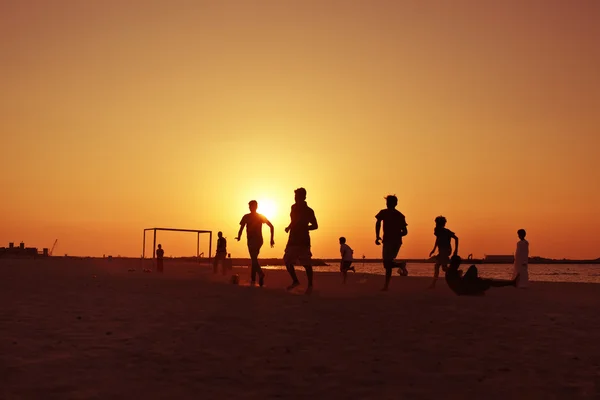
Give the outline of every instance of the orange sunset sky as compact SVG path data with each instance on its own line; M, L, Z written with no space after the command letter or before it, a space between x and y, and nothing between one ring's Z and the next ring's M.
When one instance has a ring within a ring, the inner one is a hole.
M11 241L41 248L50 246L58 238L57 254L140 256L143 227L163 226L224 231L233 257L247 257L245 244L233 241L249 200L256 198L276 228L276 248L263 247L262 257L282 257L294 188L305 187L321 228L312 234L315 257L339 257L338 236L345 235L356 256L379 257L381 248L374 245L374 218L388 193L396 193L410 228L399 257L426 257L433 246L433 219L441 213L448 218L448 227L460 236L462 256L514 252L517 228L527 228L532 256L599 258L600 182L600 2L594 0L386 1L273 1L0 0L0 101L2 193L0 197L0 247ZM195 236L164 232L158 236L170 256L195 255Z

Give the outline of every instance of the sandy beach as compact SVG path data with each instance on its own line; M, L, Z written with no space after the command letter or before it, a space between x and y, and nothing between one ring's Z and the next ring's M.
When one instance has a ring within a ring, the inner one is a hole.
M0 399L7 399L240 399L279 398L306 399L432 399L553 399L598 398L600 394L600 358L599 333L600 285L577 283L533 283L528 291L511 288L492 289L485 298L456 297L441 279L435 291L426 290L427 278L394 276L390 292L381 293L382 276L352 274L344 287L336 273L318 273L315 277L315 292L310 296L289 294L283 289L290 281L285 271L268 271L265 289L231 285L226 277L214 276L209 268L183 262L165 263L165 275L141 272L152 261L120 260L50 258L41 260L0 260L0 369ZM248 270L236 268L243 282L247 282ZM307 282L303 272L299 273L303 285Z

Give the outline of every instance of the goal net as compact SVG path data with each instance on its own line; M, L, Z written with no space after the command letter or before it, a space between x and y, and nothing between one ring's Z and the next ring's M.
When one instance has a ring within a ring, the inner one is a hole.
M202 257L211 258L212 254L212 231L206 230L183 229L175 228L146 228L143 230L142 259L146 258L146 255L152 255L148 258L155 258L157 247L163 238L163 232L181 232L186 233L189 238L186 242L195 241L195 256L198 260ZM208 248L208 254L201 250L201 241L204 242L208 239L208 246L202 246L203 249ZM163 248L165 251L165 255L172 255L173 253L168 251L168 245L163 244ZM151 243L153 248L147 250L146 246ZM190 252L185 255L193 257L193 256L190 248ZM172 239L167 241L167 243L174 243ZM181 246L177 246L179 254ZM147 242L147 236L150 235L150 236Z

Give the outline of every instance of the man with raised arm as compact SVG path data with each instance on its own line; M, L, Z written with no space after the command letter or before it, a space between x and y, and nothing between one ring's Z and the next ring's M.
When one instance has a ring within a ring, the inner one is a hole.
M258 204L256 200L251 200L249 203L249 207L250 213L243 216L240 222L240 228L236 240L239 241L245 227L247 227L247 244L251 260L251 285L256 285L256 276L258 273L259 281L261 288L264 284L265 273L263 272L258 260L260 250L263 244L262 225L265 224L270 228L270 246L274 248L274 228L271 222L264 216L258 213L257 214Z

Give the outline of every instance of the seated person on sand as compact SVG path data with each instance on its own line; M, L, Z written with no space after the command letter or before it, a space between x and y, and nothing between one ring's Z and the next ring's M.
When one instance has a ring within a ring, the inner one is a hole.
M354 267L352 266L353 258L353 251L351 247L346 244L346 237L339 237L341 259L340 270L343 276L343 282L345 285L347 278L347 272L350 271L356 272Z
M511 286L516 287L519 276L512 280L500 280L480 278L478 275L478 271L476 265L471 265L464 275L459 268L462 260L458 255L454 255L450 261L450 266L446 269L445 278L450 289L458 295L471 296L480 296L484 295L486 291L492 287L502 287Z

